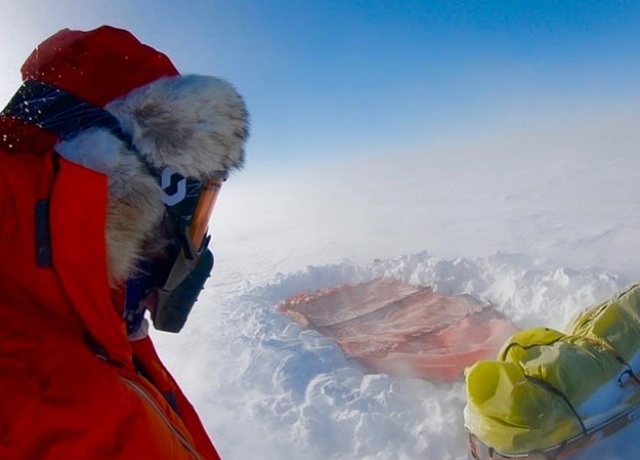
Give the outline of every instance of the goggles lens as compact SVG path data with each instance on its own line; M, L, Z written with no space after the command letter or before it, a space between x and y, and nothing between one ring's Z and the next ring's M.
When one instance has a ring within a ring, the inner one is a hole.
M199 252L201 249L205 240L208 228L208 224L216 201L223 182L221 179L208 179L203 184L203 186L187 233L192 247L194 251Z

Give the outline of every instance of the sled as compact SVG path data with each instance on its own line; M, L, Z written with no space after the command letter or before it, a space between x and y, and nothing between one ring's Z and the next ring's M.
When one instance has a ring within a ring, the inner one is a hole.
M476 460L559 460L566 459L613 435L633 422L640 417L640 401L608 419L589 428L586 433L576 436L558 444L541 450L520 454L509 454L499 452L483 443L472 433L468 432L467 446L472 457Z
M586 310L569 325L566 333L547 328L532 328L518 332L505 343L494 361L480 361L466 371L467 404L464 411L465 428L468 433L468 449L473 458L481 460L528 459L564 459L619 431L640 417L640 379L636 373L640 366L640 285L632 285L612 298Z
M515 332L516 328L501 314L490 305L484 304L469 295L444 295L436 293L429 287L415 286L392 278L381 278L366 283L333 287L315 292L293 296L279 305L278 310L304 327L315 330L325 336L335 339L347 357L358 360L369 372L446 382L462 379L465 368L478 360L493 358L505 340Z

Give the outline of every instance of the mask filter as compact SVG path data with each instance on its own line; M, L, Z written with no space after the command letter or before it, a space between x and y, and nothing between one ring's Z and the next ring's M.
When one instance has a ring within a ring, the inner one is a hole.
M152 310L152 319L154 326L157 330L175 333L179 332L184 325L188 316L213 268L214 260L212 252L206 249L194 263L182 255L176 259L168 279L163 285L157 289L157 304ZM177 273L182 280L176 285L172 277Z

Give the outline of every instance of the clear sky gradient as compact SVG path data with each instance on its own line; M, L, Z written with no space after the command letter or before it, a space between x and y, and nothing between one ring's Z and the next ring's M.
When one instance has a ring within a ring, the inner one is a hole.
M214 74L232 81L245 96L252 116L252 135L248 150L248 167L281 167L357 155L421 154L435 147L545 128L589 119L591 124L623 117L639 117L640 90L640 3L634 0L602 1L597 0L461 1L405 0L401 1L207 0L22 0L5 6L0 22L0 98L4 104L19 84L19 66L36 44L61 28L89 29L105 23L129 29L143 41L167 53L183 73Z

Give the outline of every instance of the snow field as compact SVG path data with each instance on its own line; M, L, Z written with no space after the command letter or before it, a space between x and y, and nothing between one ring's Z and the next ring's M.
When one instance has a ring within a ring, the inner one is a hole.
M637 252L640 247L640 172L635 135L620 133L615 121L576 126L574 130L534 132L526 136L457 146L419 156L392 154L384 158L363 158L298 170L244 171L226 183L212 220L213 247L217 265L184 331L178 336L154 333L159 351L201 415L224 460L264 459L347 460L377 459L440 460L467 458L463 427L464 383L446 385L365 373L355 361L346 359L336 344L314 332L304 330L275 311L277 304L289 296L343 283L357 283L385 275L420 285L429 285L442 294L469 294L493 304L519 327L545 326L562 329L579 311L614 294L640 276ZM633 426L579 459L614 459L633 446L640 428Z

